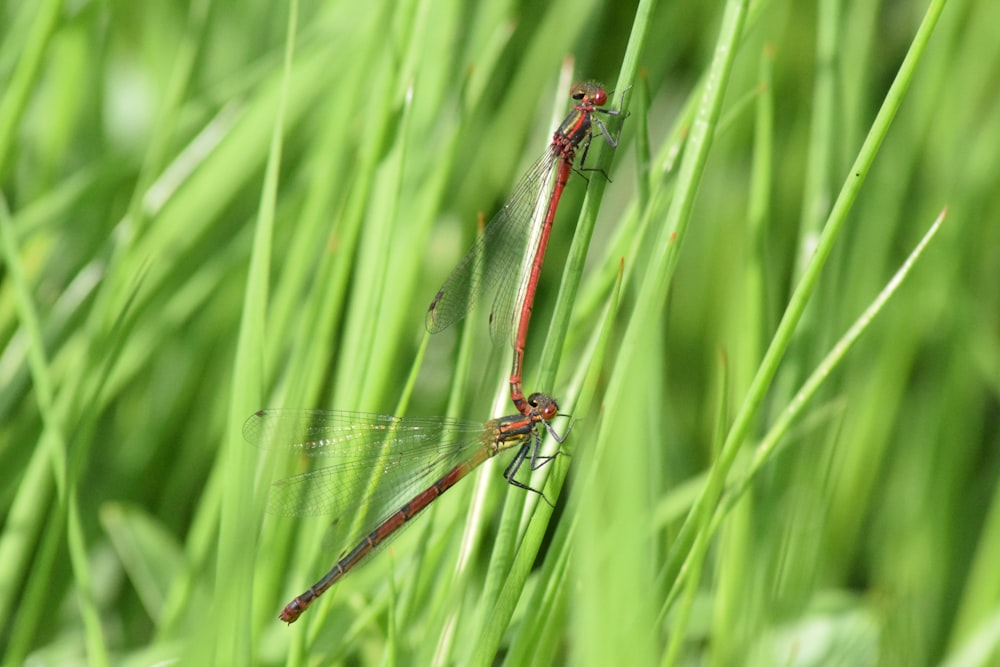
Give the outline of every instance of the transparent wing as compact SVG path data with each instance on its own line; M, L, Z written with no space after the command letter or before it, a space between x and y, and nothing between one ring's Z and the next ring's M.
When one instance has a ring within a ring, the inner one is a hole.
M399 418L385 415L342 411L303 410L264 410L254 414L246 422L243 431L245 439L262 449L283 452L291 456L323 457L330 460L330 465L277 481L272 486L268 501L268 512L284 516L331 515L333 524L346 530L362 512L373 519L361 523L373 527L446 472L492 441L492 422L481 423L443 418Z
M549 183L558 157L548 149L527 171L518 182L509 200L497 213L463 259L447 279L430 304L426 318L426 327L430 333L437 333L463 318L483 295L492 296L490 327L493 343L511 339L516 322L514 310L525 287L526 271L530 269L533 252L528 250L536 245L548 196Z

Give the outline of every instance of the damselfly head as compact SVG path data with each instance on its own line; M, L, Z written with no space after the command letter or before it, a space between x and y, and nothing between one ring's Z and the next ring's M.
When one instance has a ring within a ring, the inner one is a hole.
M603 106L607 101L607 94L603 87L603 85L595 81L586 81L573 85L570 91L571 98L587 105L596 106Z
M532 413L539 416L546 421L553 419L558 415L558 406L555 400L540 392L535 392L528 397L527 401L531 408Z

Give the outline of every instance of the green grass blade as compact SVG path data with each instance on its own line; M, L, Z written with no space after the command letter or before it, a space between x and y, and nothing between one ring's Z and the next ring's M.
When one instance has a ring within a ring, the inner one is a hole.
M692 512L689 521L678 537L667 571L667 580L674 580L696 531L705 525L711 509L719 499L727 475L761 403L799 321L811 297L820 273L847 218L847 214L871 165L900 105L943 7L943 2L933 2L930 7L920 28L865 142L833 207L808 267L794 292L746 397L737 414L718 461L714 467L702 496Z

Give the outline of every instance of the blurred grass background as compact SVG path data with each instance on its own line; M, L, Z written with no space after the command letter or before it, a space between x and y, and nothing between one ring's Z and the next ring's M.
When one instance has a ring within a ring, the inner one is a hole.
M4 247L0 292L0 647L3 664L432 664L533 664L988 665L1000 659L1000 512L997 492L1000 409L1000 174L999 7L983 0L951 0L926 44L911 45L931 3L738 3L406 1L71 3L5 1L0 19L0 222ZM633 82L621 147L599 152L612 180L573 178L553 234L527 349L525 389L550 391L576 421L546 487L556 511L504 485L497 460L451 491L385 553L335 587L291 628L277 621L278 610L331 566L321 521L262 518L267 485L284 471L240 439L241 422L259 407L316 407L485 419L510 412L504 381L509 351L491 349L482 312L457 330L424 341L423 316L430 299L475 236L477 215L492 215L567 109L566 90L574 77ZM897 293L829 375L740 496L725 495L719 533L710 526L713 480L738 479L816 365L882 290L944 207L948 219ZM764 359L824 230L842 224L780 364ZM908 51L916 68L870 169L852 167ZM861 186L839 218L833 204L853 183ZM625 267L619 302L612 297L621 259ZM763 378L763 402L753 405L754 378ZM730 30L739 48L723 49Z

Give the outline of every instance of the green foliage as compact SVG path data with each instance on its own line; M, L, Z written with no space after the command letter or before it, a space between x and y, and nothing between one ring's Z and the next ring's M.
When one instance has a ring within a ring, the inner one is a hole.
M0 653L4 663L117 664L523 664L986 665L1000 660L1000 456L1000 230L997 6L984 0L917 3L681 2L343 2L62 3L5 2L0 27L0 564ZM294 472L241 439L243 420L260 407L312 407L485 420L511 411L505 382L510 350L488 341L485 308L431 340L423 334L426 305L475 237L477 216L493 214L568 108L566 92L574 78L604 80L630 111L617 151L596 143L587 164L605 171L572 178L553 232L527 344L525 390L550 392L573 418L566 454L531 478L557 506L504 484L502 455L454 487L392 545L337 585L289 628L276 619L282 605L325 573L343 545L325 545L323 519L264 517L268 485Z

